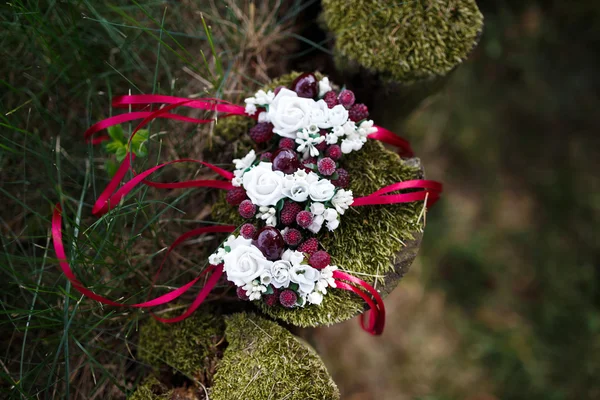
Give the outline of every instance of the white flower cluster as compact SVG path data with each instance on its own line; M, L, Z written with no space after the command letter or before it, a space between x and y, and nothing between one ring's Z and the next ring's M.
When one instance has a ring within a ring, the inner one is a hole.
M267 292L270 285L278 289L287 289L292 283L297 286L296 292L299 296L299 305L303 307L306 303L313 304L320 304L329 287L335 288L336 284L333 278L333 272L337 270L337 266L328 266L320 270L314 268L307 264L303 253L289 249L283 252L281 259L276 261L269 261L256 246L252 245L250 239L245 239L241 236L238 237L231 235L217 251L209 257L209 262L213 265L223 264L223 268L228 280L232 282L237 286L243 288L250 300L259 300Z
M319 150L315 147L325 140L327 144L334 144L339 142L343 153L360 150L366 141L368 135L377 131L373 126L373 120L364 121L357 127L354 121L349 120L348 110L339 104L330 109L324 100L315 101L314 99L299 97L296 92L282 87L276 96L272 90L267 92L260 90L252 97L245 99L247 115L255 115L258 106L267 110L259 115L259 122L271 122L274 127L273 131L280 136L294 139L298 145L297 151L303 154L304 158L319 156ZM323 78L319 83L319 96L322 97L331 87L328 78ZM321 128L330 131L324 136L319 135Z
M307 173L304 169L299 169L293 174L284 174L280 171L273 171L271 163L261 162L252 168L248 163L255 160L254 150L248 155L242 159L234 160L236 167L232 183L236 186L243 186L252 203L259 207L256 217L265 221L267 226L277 226L277 219L275 206L281 199L288 198L296 202L300 203L310 200L310 205L314 218L309 230L314 233L318 233L325 222L327 227L331 232L339 226L339 219L338 214L344 214L345 210L353 203L352 191L337 188L328 179L324 179L314 172ZM324 203L330 202L333 208L325 208Z

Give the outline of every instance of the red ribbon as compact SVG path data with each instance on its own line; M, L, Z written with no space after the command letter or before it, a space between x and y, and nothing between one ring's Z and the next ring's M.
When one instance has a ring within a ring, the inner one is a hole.
M400 156L409 157L413 157L414 153L408 141L402 138L390 131L382 127L378 126L374 126L377 130L377 131L368 135L367 137L374 140L378 140L385 143L395 146L399 148L398 152Z
M390 204L413 202L426 200L426 207L432 207L439 198L443 188L441 183L429 180L411 180L392 184L376 191L367 196L355 198L352 204L353 207L360 206ZM423 189L414 192L399 194L387 194L395 191L407 189Z
M62 238L62 208L58 203L54 209L52 220L52 232L53 244L61 269L74 288L84 295L103 304L119 307L149 308L168 303L178 298L194 286L204 274L211 274L207 282L197 296L195 300L185 313L178 317L170 319L156 318L164 322L177 322L189 316L204 300L209 292L213 289L222 273L222 266L210 266L191 281L184 285L172 291L148 301L134 304L127 304L114 301L97 294L80 282L74 274L67 260L64 246ZM195 229L184 234L177 238L168 249L164 256L159 268L161 271L167 257L173 249L191 237L200 235L206 233L217 233L221 232L230 233L236 230L236 226L224 226L214 225Z
M373 335L380 335L383 331L385 323L385 305L379 293L370 285L364 281L351 275L338 270L333 272L333 276L335 280L337 288L354 292L364 300L370 308L370 312L368 324L365 323L366 316L366 312L360 315L360 322L363 329ZM357 286L354 286L344 281L351 282Z

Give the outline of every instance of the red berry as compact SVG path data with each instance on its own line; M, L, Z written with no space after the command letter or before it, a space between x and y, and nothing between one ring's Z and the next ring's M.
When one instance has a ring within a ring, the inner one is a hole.
M242 236L246 239L252 239L255 235L257 231L256 227L252 224L246 223L241 227L240 232Z
M279 301L279 296L280 294L278 289L274 289L274 292L271 294L263 296L264 301L267 306L271 307L276 305Z
M335 172L336 168L336 163L331 158L327 157L325 157L318 161L318 169L321 174L327 176L331 175Z
M272 160L272 153L270 152L266 152L260 155L260 161L267 162L271 162Z
M294 150L296 146L295 147L295 142L293 139L289 138L282 138L279 142L279 148L285 148Z
M304 228L308 228L308 226L310 226L313 221L313 216L311 212L307 211L300 211L297 215L296 217L296 221L300 227Z
M297 250L303 253L307 253L311 255L317 251L318 251L319 241L315 238L309 238L299 246Z
M271 123L266 122L256 123L256 125L250 129L249 134L252 139L257 143L263 143L268 141L274 136L273 127Z
M253 217L256 213L256 211L257 207L249 200L245 200L239 205L238 210L240 215L244 218L249 219Z
M315 146L315 148L321 152L325 151L327 147L327 145L325 141L322 142Z
M299 244L300 243L302 239L302 235L300 231L292 228L293 229L287 229L283 236L285 243L291 246L295 246Z
M350 178L349 174L346 170L342 168L338 168L336 171L337 176L338 175L337 179L333 180L331 180L331 182L334 186L342 188L347 188L350 182Z
M279 231L275 228L267 226L258 231L252 243L252 244L258 248L268 260L273 261L279 260L284 249L285 244L282 236Z
M329 146L326 152L326 155L335 161L339 160L341 158L342 154L341 147L338 145L334 144L334 145Z
M244 189L240 187L234 187L234 188L228 191L226 195L226 200L230 205L235 206L239 205L240 204L247 198L246 193Z
M296 92L299 97L310 98L315 98L318 93L318 83L316 77L311 73L304 73L299 76L293 81L292 86L292 90Z
M323 99L327 104L328 108L332 108L336 105L338 104L338 97L335 91L329 91L327 92L326 92L323 98Z
M302 212L302 207L298 203L291 201L286 201L281 211L280 216L280 220L282 224L288 226L292 224L296 221L296 217L301 210Z
M321 250L315 252L310 256L309 260L309 264L313 267L317 269L322 269L326 267L330 264L331 259L329 254L325 251Z
M246 289L245 291L242 287L237 287L236 292L237 295L239 299L248 301L250 299L246 293Z
M273 165L272 166L273 170L277 171L281 171L286 174L291 174L295 172L300 166L297 153L294 150L286 148L281 148L274 153L272 160Z
M345 109L350 109L351 107L355 102L355 96L353 92L349 90L342 90L339 95L338 98L339 104L343 105Z
M363 104L359 103L355 104L350 108L349 113L349 119L355 122L361 121L362 120L368 118L369 114L367 106Z
M283 290L280 294L279 299L280 303L285 307L290 308L294 307L297 301L297 295L294 291L287 289L288 290Z

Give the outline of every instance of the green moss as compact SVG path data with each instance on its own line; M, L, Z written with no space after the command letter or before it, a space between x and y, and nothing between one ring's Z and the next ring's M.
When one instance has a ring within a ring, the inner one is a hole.
M394 270L394 263L398 258L398 254L405 249L405 243L415 238L422 229L422 224L419 220L423 202L405 204L351 208L341 219L340 227L333 233L321 233L318 237L323 246L332 255L332 263L372 284L378 281L378 288L385 294L389 293L402 274ZM344 156L342 163L352 178L350 187L355 197L367 195L380 188L396 182L420 178L423 173L420 169L403 160L396 154L384 148L380 142L370 140L360 152L355 152ZM263 313L296 326L307 327L330 325L348 320L364 310L365 304L359 297L344 290L330 290L320 306L308 306L304 308L288 309L281 306L269 307L261 302L254 302ZM224 194L212 209L216 220L239 225L243 222L236 209L226 204ZM271 89L280 85L289 86L299 73L294 72L276 79L265 88ZM411 249L406 257L410 262L417 253ZM383 279L394 274L394 279ZM381 287L382 282L392 287Z
M214 160L226 160L230 163L232 159L245 155L252 148L254 144L247 134L248 130L253 126L255 122L249 118L241 116L230 116L232 117L219 118L214 127L212 142L212 146L207 146L204 152L207 159Z
M190 317L181 322L174 324L167 324L150 319L140 328L139 355L143 360L157 368L166 365L170 366L175 372L180 372L190 377L196 378L210 373L210 369L215 363L220 351L216 345L221 341L225 327L221 317L210 308L204 308L197 311Z
M165 385L158 381L158 379L152 376L146 380L143 384L139 385L136 390L132 396L128 397L129 400L167 400L171 399L171 391Z
M322 0L323 15L326 26L335 36L335 51L338 64L345 67L356 63L368 70L381 74L385 79L407 84L417 81L444 76L464 60L476 45L483 27L483 17L478 8L475 0L424 0L410 1L384 0Z
M319 357L313 350L277 324L252 314L239 313L226 317L226 338L229 344L218 367L211 390L211 399L218 400L244 399L249 400L280 399L293 400L322 400L339 399L339 392Z

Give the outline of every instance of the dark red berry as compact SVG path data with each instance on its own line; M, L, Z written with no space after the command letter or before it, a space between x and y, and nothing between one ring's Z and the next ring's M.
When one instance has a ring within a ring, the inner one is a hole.
M292 90L296 92L299 97L310 98L315 98L318 93L318 83L316 77L311 73L304 73L299 76L293 81L292 86Z
M313 267L317 269L322 269L326 267L330 264L331 259L329 254L325 251L321 250L315 252L310 256L309 260L309 264Z
M323 98L327 105L330 109L334 107L335 105L339 104L338 101L338 97L336 92L334 91L330 91L326 92Z
M338 98L339 103L347 109L350 109L355 102L355 96L353 92L349 90L342 90L339 95Z
M260 161L267 162L271 162L272 160L272 153L270 152L266 152L260 155Z
M285 307L290 308L294 307L297 301L297 295L294 291L287 289L288 290L283 290L280 294L279 299L280 303Z
M257 143L263 143L268 141L274 136L273 127L272 123L264 122L260 122L250 129L249 134L252 139Z
M338 168L336 171L337 177L337 179L332 179L331 182L334 186L341 188L347 188L350 182L350 178L349 174L346 170L342 168Z
M296 217L301 210L302 212L302 207L298 203L291 201L286 201L281 211L280 216L280 220L282 224L288 226L292 224L296 221Z
M363 104L359 103L355 104L350 108L349 113L349 119L355 122L361 121L362 120L368 118L369 114L367 106Z
M300 231L292 228L293 229L288 229L284 234L283 236L285 243L291 246L295 246L299 244L302 240L302 235Z
M252 224L246 223L240 228L240 232L242 236L246 239L252 239L255 235L257 231L256 227Z
M307 211L302 211L297 214L296 221L300 227L304 228L308 228L308 226L310 226L313 221L313 216L311 212Z
M335 172L336 168L336 163L332 159L328 157L325 157L318 161L318 169L321 174L326 176L330 176L331 175Z
M300 164L297 153L289 148L283 148L276 151L273 155L272 161L273 165L273 170L281 171L286 174L291 174L295 172L299 168Z
M256 213L257 207L249 200L245 200L239 205L238 210L239 214L244 218L249 219L253 217Z
M266 305L270 307L274 306L279 303L279 296L280 294L278 289L274 289L273 293L268 295L264 295L263 298Z
M294 150L296 146L295 147L295 142L293 139L289 138L282 138L279 142L279 148L285 148Z
M317 239L315 238L309 238L299 246L297 250L303 253L308 253L310 256L318 250L319 243Z
M248 301L250 299L246 293L246 289L245 291L242 287L237 287L236 292L237 295L239 299Z
M279 260L284 249L285 244L282 236L276 228L270 227L264 227L256 234L255 238L251 243L258 248L268 260L274 261Z
M236 206L242 203L247 197L246 193L244 189L240 187L234 187L234 188L228 191L226 195L226 200L230 205L235 206Z
M341 158L342 154L341 148L339 145L333 144L335 145L332 145L327 148L326 155L335 161L339 160Z
M322 152L326 150L327 146L326 142L324 141L315 146L318 151L319 149L319 152Z

